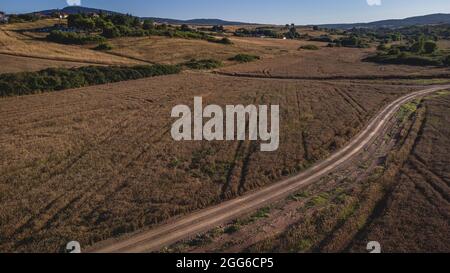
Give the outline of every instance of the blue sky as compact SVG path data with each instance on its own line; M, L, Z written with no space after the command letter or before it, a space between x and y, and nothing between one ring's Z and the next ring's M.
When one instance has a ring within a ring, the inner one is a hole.
M181 19L206 18L215 18L260 23L269 23L284 24L288 23L305 24L336 23L366 22L384 19L402 18L433 13L450 13L450 0L0 0L0 10L10 13L17 13L56 8L62 8L67 6L67 2L81 2L83 6L113 10L140 16L163 17Z

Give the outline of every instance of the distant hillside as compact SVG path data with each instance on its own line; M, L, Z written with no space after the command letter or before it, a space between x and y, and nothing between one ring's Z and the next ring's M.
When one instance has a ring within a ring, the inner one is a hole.
M95 13L114 14L120 14L117 12L99 9L85 7L79 6L69 6L62 9L54 9L35 12L46 15L50 15L56 12L64 12L68 14Z
M142 19L149 19L153 20L158 23L177 24L199 25L226 25L224 26L231 25L252 25L254 24L241 22L226 21L218 19L201 19L181 20L164 18L150 17L146 17Z
M218 19L202 19L182 20L165 18L149 17L144 17L141 19L151 19L158 23L177 24L205 25L249 25L249 23L237 22L226 21ZM45 15L50 15L56 12L64 12L68 14L94 13L115 14L120 14L120 13L112 11L105 10L92 8L77 6L71 6L61 9L54 9L41 11L36 13L44 14Z
M342 24L330 24L320 25L320 27L327 28L343 29L360 28L382 28L380 27L389 28L397 28L410 26L417 25L429 25L446 24L450 24L450 14L433 14L429 15L421 16L407 18L403 19L397 19L385 20L367 23Z

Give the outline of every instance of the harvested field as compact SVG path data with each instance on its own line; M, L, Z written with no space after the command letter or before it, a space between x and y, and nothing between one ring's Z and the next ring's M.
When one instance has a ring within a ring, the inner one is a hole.
M0 202L1 206L0 217L0 251L60 251L68 241L79 240L85 247L96 242L157 224L171 217L206 207L297 173L341 147L364 126L379 109L390 101L417 88L413 87L356 84L352 83L320 83L289 80L271 80L238 78L232 80L228 77L191 72L177 75L97 86L54 93L0 99L0 151ZM170 112L172 107L181 103L192 105L194 96L202 96L205 104L281 104L281 148L275 153L260 153L258 142L174 142L170 136Z
M301 51L291 54L287 54L283 56L251 63L227 67L220 70L221 72L236 75L262 77L279 77L284 78L318 79L338 77L345 78L365 77L370 78L374 76L383 77L408 76L415 77L442 74L449 75L448 69L442 68L426 68L402 65L381 65L361 61L367 56L374 53L374 49L334 48L326 48L326 49L314 51Z
M385 129L386 135L378 139L366 153L360 155L348 166L285 200L234 222L173 246L166 251L175 252L367 252L366 247L369 241L379 241L383 252L448 252L450 243L448 218L450 211L449 198L449 139L443 136L448 134L448 124L450 116L450 93L446 91L406 105Z

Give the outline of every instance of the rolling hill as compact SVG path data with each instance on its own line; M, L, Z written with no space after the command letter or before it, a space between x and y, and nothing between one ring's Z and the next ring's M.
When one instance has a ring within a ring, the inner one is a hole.
M367 23L362 23L340 24L330 24L320 25L320 27L327 28L343 29L360 28L397 28L410 26L417 25L429 25L446 24L450 24L450 14L438 13L440 14L433 14L421 16L411 17L403 19L394 19L378 21Z
M228 21L223 20L219 19L200 19L182 20L166 18L152 17L143 17L140 19L149 19L153 20L158 23L177 24L205 25L249 25L249 23ZM55 9L47 10L36 12L44 15L50 15L56 12L63 12L69 14L92 13L117 14L121 14L118 12L93 8L78 6L69 6L62 9Z

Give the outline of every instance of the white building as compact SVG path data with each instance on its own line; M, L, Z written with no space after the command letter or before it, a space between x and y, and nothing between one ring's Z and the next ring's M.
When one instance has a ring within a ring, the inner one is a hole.
M8 17L4 12L0 12L0 23L7 23L9 18Z

